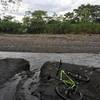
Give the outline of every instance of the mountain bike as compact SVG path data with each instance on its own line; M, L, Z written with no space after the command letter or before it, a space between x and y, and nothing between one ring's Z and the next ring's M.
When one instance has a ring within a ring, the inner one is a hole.
M56 76L59 81L55 89L58 95L61 97L65 100L83 100L83 94L79 91L77 79L79 81L88 82L89 81L89 77L85 75L81 75L77 73L73 73L68 71L66 73L62 68L61 69L62 65L61 59L59 65L58 70Z

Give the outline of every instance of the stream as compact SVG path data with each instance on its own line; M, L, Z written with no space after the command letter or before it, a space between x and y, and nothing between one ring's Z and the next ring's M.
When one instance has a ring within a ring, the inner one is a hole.
M100 67L100 54L96 54L84 53L36 53L20 52L0 52L0 59L7 58L23 58L29 61L31 66L31 70L38 68L40 68L43 64L44 63L47 61L60 61L60 58L63 62L67 63L80 65L84 65L92 67Z

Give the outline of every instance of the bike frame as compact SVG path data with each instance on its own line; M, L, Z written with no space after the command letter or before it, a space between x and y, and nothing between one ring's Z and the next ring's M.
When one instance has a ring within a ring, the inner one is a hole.
M59 73L60 77L60 80L66 85L73 89L76 85L76 83L66 74L64 70L61 69Z
M75 86L76 88L76 82L70 78L71 77L67 75L69 74L65 73L65 72L61 67L62 64L60 60L60 62L59 67L57 73L58 74L61 81L67 86L72 89L74 89Z

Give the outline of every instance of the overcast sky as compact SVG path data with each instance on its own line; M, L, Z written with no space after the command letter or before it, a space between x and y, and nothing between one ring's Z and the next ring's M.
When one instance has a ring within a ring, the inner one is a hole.
M100 0L23 0L23 2L21 4L19 8L20 9L15 12L17 13L11 12L6 12L9 14L15 15L19 18L20 18L24 15L25 11L27 11L32 10L30 11L39 10L44 10L49 12L47 13L51 13L56 12L58 14L62 14L66 12L71 11L76 8L82 4L89 4L87 3L94 4L98 4L99 5L100 4ZM2 7L1 5L0 8ZM10 7L12 10L11 6ZM16 5L15 7L17 7Z
M40 9L48 11L49 13L53 12L62 13L67 11L71 11L72 9L76 8L82 4L88 4L86 3L95 4L100 4L100 0L23 0L23 4L24 4L28 7L25 9L34 9L32 10Z

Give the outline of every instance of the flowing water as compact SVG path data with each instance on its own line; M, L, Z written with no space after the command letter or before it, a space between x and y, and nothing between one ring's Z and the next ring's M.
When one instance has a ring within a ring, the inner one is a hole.
M61 59L63 62L68 63L82 65L86 65L92 67L90 66L96 67L100 67L100 54L96 54L82 53L30 53L26 52L28 53L18 52L0 52L0 56L1 60L3 58L23 58L29 61L31 66L31 70L36 68L40 68L43 64L44 63L47 61L59 61Z

